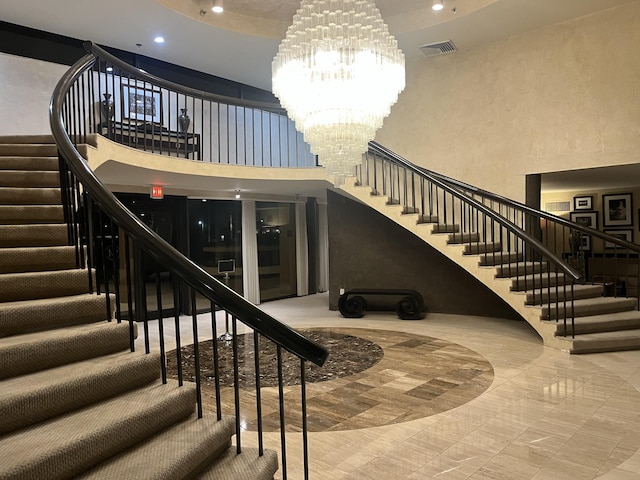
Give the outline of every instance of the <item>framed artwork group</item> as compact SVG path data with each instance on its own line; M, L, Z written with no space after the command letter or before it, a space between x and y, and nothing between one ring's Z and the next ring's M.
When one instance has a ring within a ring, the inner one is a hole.
M631 193L602 194L602 231L615 237L633 243L634 223L632 197ZM573 210L570 214L570 220L583 226L599 230L598 217L599 212L594 209L594 195L582 195L573 197ZM583 233L581 249L585 251L591 250L591 236ZM612 242L605 242L605 249L612 249L619 248ZM638 221L640 224L640 208L638 214Z

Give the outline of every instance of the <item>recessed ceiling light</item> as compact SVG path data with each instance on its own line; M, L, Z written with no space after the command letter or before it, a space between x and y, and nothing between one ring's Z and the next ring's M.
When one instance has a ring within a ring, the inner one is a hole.
M221 13L224 11L223 2L222 0L214 0L213 2L212 11L215 13Z
M164 43L165 41L164 37L160 36L158 36L154 38L154 42L157 43Z
M444 8L443 1L441 0L434 0L432 7L433 10L438 11L443 9Z

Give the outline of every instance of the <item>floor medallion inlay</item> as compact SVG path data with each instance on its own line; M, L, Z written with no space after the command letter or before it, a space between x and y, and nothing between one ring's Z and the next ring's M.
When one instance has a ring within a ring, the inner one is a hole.
M309 366L307 370L307 407L309 431L339 431L390 425L426 417L463 405L483 393L493 382L493 369L489 361L476 352L461 345L437 338L395 331L348 328L314 328L300 332L329 347L331 354L324 367ZM263 427L266 431L275 430L279 424L278 391L276 384L275 351L267 342L261 342L260 349L263 410ZM285 401L288 429L298 429L301 424L299 405L300 392L296 362L285 353L284 364L294 365L291 371L285 370ZM253 371L253 340L251 335L238 335L239 351L246 352L241 361L240 385L248 406L255 395ZM221 396L223 405L232 398L226 390L233 385L233 364L223 356L221 360L220 380L224 388ZM211 371L202 389L206 408L215 409L215 394ZM248 407L243 409L243 420L248 430L256 430L255 414ZM193 347L184 347L182 366L188 373L193 363ZM168 354L168 372L175 373L175 355ZM212 348L211 341L200 343L201 354ZM227 347L219 344L220 353ZM241 368L246 360L249 369ZM232 404L224 407L232 412Z

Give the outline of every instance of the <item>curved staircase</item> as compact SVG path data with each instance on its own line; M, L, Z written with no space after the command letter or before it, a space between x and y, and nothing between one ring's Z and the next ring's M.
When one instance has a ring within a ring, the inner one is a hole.
M546 345L573 353L588 353L621 350L640 349L640 315L637 298L603 297L603 285L577 284L573 286L573 303L574 327L570 322L556 321L567 307L561 302L565 299L571 300L571 290L563 286L568 283L563 274L535 277L535 282L532 274L545 270L545 264L525 262L521 253L509 252L499 243L482 244L477 233L460 233L460 225L440 223L438 216L421 214L417 208L404 206L395 198L379 194L372 187L348 182L339 187L343 192L369 206L414 234L470 273L503 299L537 331Z
M0 479L58 479L71 477L98 479L181 479L270 480L278 468L276 453L267 450L260 457L255 449L243 448L240 455L231 447L236 421L230 416L218 421L214 415L199 419L196 414L196 390L193 384L161 383L160 355L130 352L130 326L107 317L105 297L90 292L88 271L77 266L75 249L69 245L61 206L57 151L51 137L0 137L0 419Z

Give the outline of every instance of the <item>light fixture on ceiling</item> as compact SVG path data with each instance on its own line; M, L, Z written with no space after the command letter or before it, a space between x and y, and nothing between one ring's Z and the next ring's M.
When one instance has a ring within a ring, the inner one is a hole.
M272 63L272 89L321 162L337 185L344 181L344 177L355 175L355 165L360 163L364 152L405 85L404 56L372 0L303 0Z
M224 10L223 4L223 0L214 0L213 3L212 9L211 10L215 13L222 13Z
M444 8L443 1L444 0L433 0L432 9L435 11L439 11L443 9Z
M164 37L160 36L156 36L154 39L154 42L160 44L165 42L165 41Z
M236 199L240 199L241 198L240 191L241 190L236 190L235 193L235 197Z

